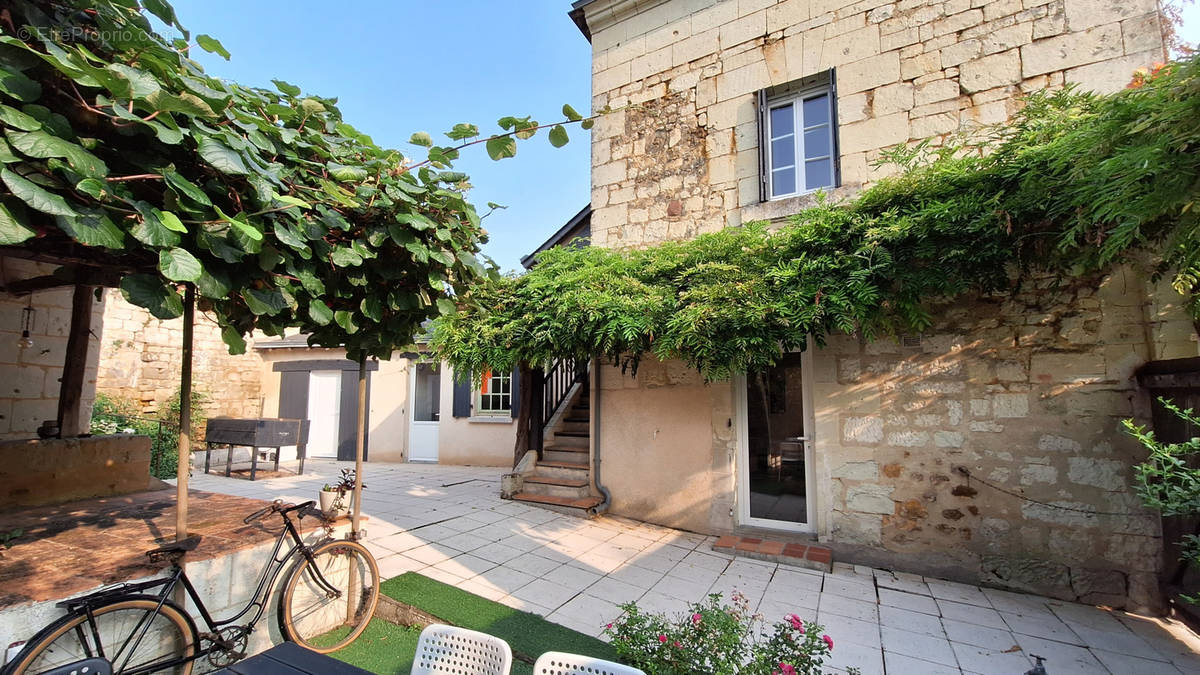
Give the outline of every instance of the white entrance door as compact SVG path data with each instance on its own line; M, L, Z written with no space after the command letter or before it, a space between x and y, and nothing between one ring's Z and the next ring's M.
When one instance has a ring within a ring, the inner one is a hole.
M418 462L438 462L438 428L440 417L440 374L433 363L416 363L412 369L411 404L411 412L409 442L409 461Z
M793 531L812 532L815 525L812 509L815 484L812 441L813 417L810 354L793 352L785 355L774 367L736 378L739 426L738 487L739 523L743 525Z
M310 422L309 438L306 453L308 457L336 458L338 448L342 371L310 371L307 415Z

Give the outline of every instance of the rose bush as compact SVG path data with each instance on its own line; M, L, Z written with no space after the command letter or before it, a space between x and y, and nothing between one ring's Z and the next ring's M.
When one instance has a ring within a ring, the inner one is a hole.
M605 627L605 633L622 659L642 669L649 675L820 675L821 666L833 650L834 642L818 624L805 621L795 614L790 614L769 626L763 616L752 612L745 596L735 591L731 604L723 604L721 594L710 595L706 601L691 605L688 611L672 619L661 613L645 613L634 602L622 604L623 615Z

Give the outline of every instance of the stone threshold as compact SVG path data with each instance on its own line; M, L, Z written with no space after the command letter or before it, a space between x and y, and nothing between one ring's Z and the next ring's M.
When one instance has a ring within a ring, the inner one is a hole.
M726 535L719 538L713 545L712 550L749 558L829 572L832 568L832 550L825 547L753 537Z

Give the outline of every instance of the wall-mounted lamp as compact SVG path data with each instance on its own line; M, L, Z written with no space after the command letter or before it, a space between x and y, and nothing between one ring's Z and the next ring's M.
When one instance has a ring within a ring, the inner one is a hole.
M36 311L32 305L32 293L29 298L27 307L22 309L22 333L17 346L22 349L26 349L32 347L34 343L31 337L31 331L33 324Z

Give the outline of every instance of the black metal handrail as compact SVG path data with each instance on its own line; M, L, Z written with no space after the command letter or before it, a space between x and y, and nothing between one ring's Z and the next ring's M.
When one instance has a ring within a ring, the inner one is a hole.
M583 380L586 373L586 362L582 362L575 359L560 359L552 364L549 370L545 371L543 391L543 400L541 426L545 427L568 396L574 384Z
M530 440L540 459L542 454L544 432L550 421L569 396L574 385L585 380L588 367L588 361L572 358L566 358L553 361L548 368L538 368L533 371L535 389L533 399L535 409L530 416L534 426Z

